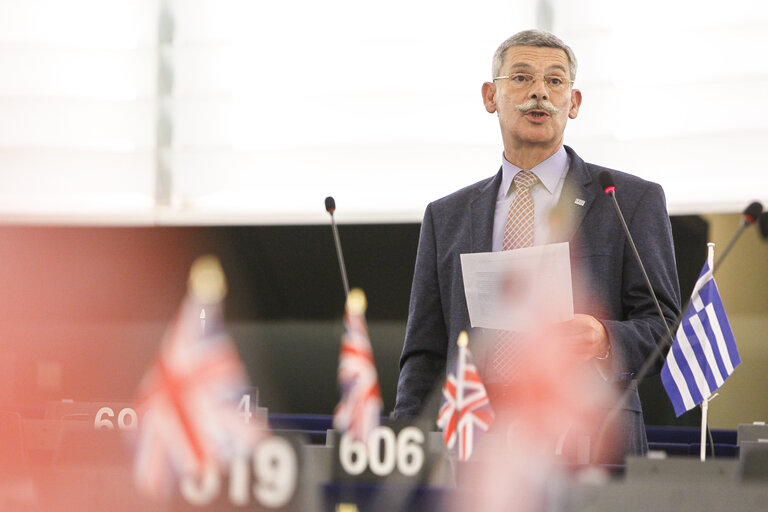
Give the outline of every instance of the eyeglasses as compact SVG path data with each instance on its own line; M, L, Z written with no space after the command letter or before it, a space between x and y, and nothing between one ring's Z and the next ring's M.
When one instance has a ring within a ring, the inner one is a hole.
M517 88L525 88L529 87L533 84L536 77L541 77L547 86L552 91L560 91L564 90L574 83L574 80L569 80L562 76L524 73L515 73L510 75L494 77L493 80L508 79L511 86Z

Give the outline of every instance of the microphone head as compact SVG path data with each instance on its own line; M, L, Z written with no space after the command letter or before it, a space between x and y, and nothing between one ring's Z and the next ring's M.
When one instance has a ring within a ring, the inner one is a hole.
M331 196L329 196L325 198L325 207L327 212L333 214L335 210L336 207L334 198Z
M750 204L743 212L743 218L745 225L750 225L756 222L760 216L763 211L763 206L760 202L756 201Z
M598 176L598 180L601 186L606 194L610 194L611 192L615 191L615 186L613 178L609 171L602 171Z
M759 230L761 234L764 239L768 240L768 212L763 212L759 218Z

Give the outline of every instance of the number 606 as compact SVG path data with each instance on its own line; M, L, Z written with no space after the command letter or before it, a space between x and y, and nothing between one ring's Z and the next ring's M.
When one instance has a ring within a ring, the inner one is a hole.
M350 475L361 475L368 466L374 475L379 476L390 475L396 468L403 476L412 476L417 474L422 468L425 456L423 447L425 436L423 431L413 426L404 427L397 435L389 426L379 426L371 432L366 443L355 440L348 432L341 436L339 448L339 460L344 471Z

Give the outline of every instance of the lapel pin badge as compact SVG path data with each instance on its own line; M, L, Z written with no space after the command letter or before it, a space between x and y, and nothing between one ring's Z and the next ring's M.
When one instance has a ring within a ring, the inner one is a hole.
M579 206L584 206L585 204L585 200L583 199L578 198L576 199L575 199L574 203Z

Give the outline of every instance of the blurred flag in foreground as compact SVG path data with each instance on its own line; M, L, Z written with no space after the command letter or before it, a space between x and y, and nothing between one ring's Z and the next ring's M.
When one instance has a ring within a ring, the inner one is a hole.
M156 361L142 379L137 400L137 408L141 418L134 471L137 487L150 494L163 495L171 489L174 479L188 473L199 475L211 470L220 471L235 454L250 453L264 428L259 420L245 421L237 409L239 399L248 385L247 377L234 344L224 329L220 304L226 294L225 278L218 260L212 256L202 256L195 261L190 272L188 293L162 342Z
M466 332L462 332L459 336L457 343L459 347L458 357L455 365L448 377L442 391L444 402L439 411L437 422L437 426L443 430L443 436L448 448L453 448L458 438L458 452L459 460L465 461L469 459L477 440L474 431L475 427L487 432L494 417L487 393L473 362L471 354L467 346L468 338Z
M365 441L372 430L378 426L382 404L377 375L364 314L367 306L365 295L360 289L352 289L347 297L344 324L345 329L341 342L341 349L339 361L338 378L342 396L334 414L334 427L343 432L350 431L356 440Z
M736 345L712 271L712 254L710 260L706 263L694 288L689 306L681 322L661 373L663 384L673 404L675 412L678 417L710 397L717 389L721 387L741 361Z

